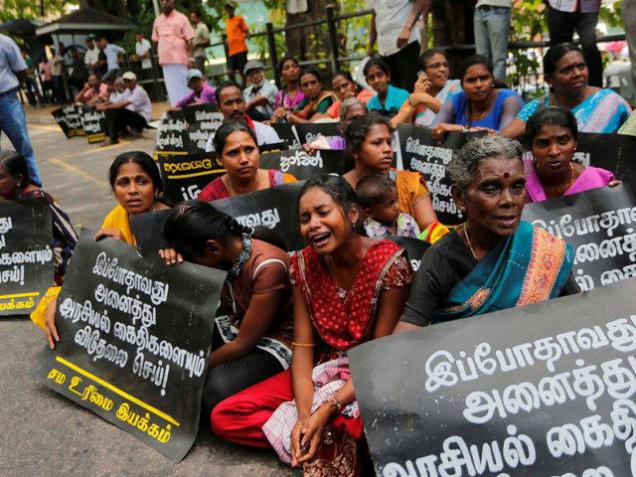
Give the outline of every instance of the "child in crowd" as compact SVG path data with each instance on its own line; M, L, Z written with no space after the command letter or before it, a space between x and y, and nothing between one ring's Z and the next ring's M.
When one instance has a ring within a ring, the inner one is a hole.
M367 216L363 223L366 235L371 238L383 238L389 235L417 238L420 233L418 225L414 218L407 214L400 211L396 185L395 181L386 175L374 174L365 177L359 181L356 187L356 194L358 198L358 203Z

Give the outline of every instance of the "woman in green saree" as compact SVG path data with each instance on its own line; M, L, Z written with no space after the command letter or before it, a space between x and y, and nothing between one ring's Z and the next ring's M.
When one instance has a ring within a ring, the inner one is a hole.
M574 259L573 249L562 240L520 219L526 199L524 170L521 158L522 149L518 142L499 136L489 136L470 141L457 155L450 166L453 198L466 218L466 222L432 246L424 255L417 277L412 286L406 309L395 331L405 331L420 326L483 314L503 309L539 302L562 295L578 292L578 287L570 274Z
M310 68L303 71L300 77L300 86L306 98L298 105L296 112L287 112L286 117L288 122L296 124L304 124L313 122L312 119L317 113L321 113L320 116L324 116L329 108L338 100L335 94L331 91L324 91L320 73L315 69Z

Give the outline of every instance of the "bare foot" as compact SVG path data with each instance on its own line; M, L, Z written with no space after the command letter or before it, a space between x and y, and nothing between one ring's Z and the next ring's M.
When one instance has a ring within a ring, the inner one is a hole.
M100 143L100 147L104 147L109 146L115 144L116 144L120 141L113 141L109 139L107 139Z

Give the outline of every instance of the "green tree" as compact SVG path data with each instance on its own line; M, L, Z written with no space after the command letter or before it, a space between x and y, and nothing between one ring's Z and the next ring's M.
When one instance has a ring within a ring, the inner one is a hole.
M2 0L0 3L0 21L4 22L16 19L41 19L43 16L42 11L46 15L52 15L63 14L65 5L69 3L62 0Z

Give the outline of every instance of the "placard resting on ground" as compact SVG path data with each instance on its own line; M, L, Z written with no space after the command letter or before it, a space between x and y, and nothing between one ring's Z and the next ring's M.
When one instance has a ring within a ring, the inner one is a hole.
M300 149L276 153L262 154L260 160L260 167L266 169L272 169L291 174L298 179L302 180L330 173L342 175L352 169L351 161L347 159L342 151L321 150L312 155Z
M449 133L443 144L439 144L434 140L430 129L411 125L399 125L398 129L403 166L405 170L419 172L424 177L431 196L433 207L440 222L444 224L453 225L459 224L464 220L450 194L451 182L448 168L453 156L453 152L459 150L475 134Z
M636 277L636 201L628 185L622 185L611 188L607 187L569 196L554 198L546 201L529 204L524 207L523 219L545 229L574 246L575 250L575 262L572 272L581 290L588 290L613 283L627 278Z
M156 137L156 150L159 151L175 153L193 152L187 131L188 131L187 124L183 110L177 111L168 111L163 114L160 120Z
M90 144L101 142L106 139L106 117L104 111L97 111L94 107L84 106L79 106L82 112L81 119L81 123L88 142Z
M200 409L213 329L213 322L226 272L187 263L171 266L165 265L157 254L145 259L139 256L134 248L120 241L107 239L97 242L93 239L94 232L83 231L58 300L56 323L61 339L52 352L47 346L33 373L42 383L119 427L174 461L182 460L192 445L199 430Z
M156 151L155 155L164 183L164 195L169 202L175 204L185 200L196 199L203 188L214 179L226 172L218 163L214 153L196 153Z
M51 211L45 199L22 201L0 201L0 316L27 315L33 311L48 288L54 284L55 265L54 260Z
M548 476L571 477L624 477L636 475L636 303L636 280L632 279L587 293L559 298L543 303L431 326L369 342L349 351L356 394L365 427L365 432L377 475L385 477L446 477L450 476L529 477Z
M82 110L77 106L73 104L53 110L52 114L58 124L66 136L68 138L86 135L82 127L82 122L81 118L82 114Z

